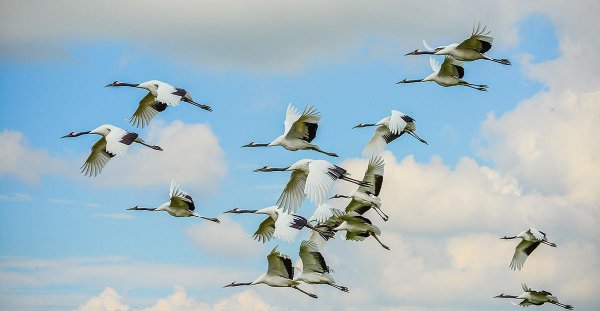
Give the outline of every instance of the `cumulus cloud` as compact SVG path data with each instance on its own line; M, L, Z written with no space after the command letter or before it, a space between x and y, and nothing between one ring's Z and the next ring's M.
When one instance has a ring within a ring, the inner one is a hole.
M274 311L279 309L270 306L251 290L247 290L242 292L220 300L212 304L199 302L189 296L185 288L181 286L175 286L172 294L167 297L158 299L152 306L141 309L141 311L227 311L231 310L242 311ZM119 295L113 288L107 288L98 296L91 298L77 309L77 311L126 311L130 310L128 305L123 304Z
M119 294L113 289L108 286L104 291L97 296L91 298L86 302L76 309L76 311L126 311L130 310L129 306L124 304L120 302L121 298Z
M518 1L492 2L468 1L465 5L469 11L449 0L426 6L396 1L354 2L350 5L345 1L306 1L291 3L270 0L249 2L243 1L207 1L193 2L177 0L168 2L152 1L100 1L86 4L76 1L64 0L50 4L44 1L11 2L4 5L0 17L0 53L16 57L58 55L68 41L124 40L142 49L148 48L168 56L205 67L222 69L241 68L266 71L297 70L324 57L340 60L348 58L367 43L390 41L407 43L401 49L417 48L426 34L429 41L442 43L441 39L459 41L469 34L471 23L478 20L485 21L495 32L498 44L507 46L517 42L516 20L531 11L531 6ZM378 46L370 46L374 53L378 53ZM424 22L423 16L438 23ZM148 23L148 16L153 16L152 23Z
M252 240L250 233L246 232L240 224L234 221L229 217L225 215L219 216L220 224L216 224L211 222L206 222L188 227L186 234L188 238L195 246L209 254L220 256L232 257L237 258L242 258L259 255L261 247L258 243ZM257 224L262 220L260 216L253 215L257 217Z
M94 184L109 186L136 186L163 185L167 187L173 178L187 191L191 193L207 194L215 191L220 181L226 174L227 170L223 151L219 145L217 137L213 133L208 125L202 124L186 124L180 121L174 121L168 124L156 120L151 125L147 137L143 137L146 142L161 146L164 151L157 151L137 145L132 146L128 154L111 160L100 175L93 180Z
M52 157L47 151L40 149L33 148L28 141L22 132L10 130L3 130L0 134L0 150L2 150L2 157L0 157L0 176L6 175L15 177L23 181L30 183L37 183L43 175L62 171L66 166L66 161Z

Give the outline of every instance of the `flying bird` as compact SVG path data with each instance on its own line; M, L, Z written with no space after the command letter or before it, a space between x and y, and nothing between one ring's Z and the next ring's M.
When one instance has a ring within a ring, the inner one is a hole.
M127 83L116 81L105 86L107 87L128 87L141 88L147 90L148 92L139 103L138 107L130 119L130 121L134 126L142 128L149 124L152 119L160 112L164 111L169 106L177 106L180 100L208 111L212 111L212 107L193 101L191 94L185 90L157 80L151 80L146 82L135 84Z
M370 209L373 208L384 221L386 221L390 218L381 210L381 199L378 197L383 183L384 165L383 157L378 156L374 158L370 158L368 166L363 178L363 182L368 183L368 186L360 186L349 195L344 195L336 194L330 199L339 198L350 198L351 200L345 209L346 214L347 213L355 212L361 215Z
M489 36L490 31L486 31L486 26L483 27L478 23L477 27L474 26L471 36L460 43L453 43L445 46L441 46L436 48L431 48L423 39L423 44L427 50L416 50L405 55L419 55L423 54L438 55L449 55L460 61L473 61L482 59L491 61L506 65L512 65L509 59L498 59L490 58L484 54L492 48L493 38Z
M290 103L287 109L286 118L284 124L284 133L280 136L270 143L263 144L259 144L252 142L241 147L260 147L281 146L286 149L291 151L304 150L312 150L334 157L338 157L337 154L321 150L317 145L311 144L312 140L316 137L318 125L320 118L319 112L313 107L306 106L303 112L301 113Z
M301 274L295 277L294 280L303 282L309 284L323 284L328 285L345 292L349 292L348 288L344 286L336 285L334 280L330 273L330 269L321 253L320 253L318 245L314 242L309 240L303 240L299 250L299 255L302 262L302 270Z
M267 257L268 263L268 272L260 276L255 281L244 283L239 283L233 282L223 287L231 287L252 285L261 284L265 284L272 287L291 287L313 298L318 298L316 294L309 293L299 288L298 286L300 282L294 280L294 269L291 260L288 256L284 255L277 251L277 245Z
M190 195L181 189L179 185L173 180L172 180L169 194L170 200L156 208L150 208L137 206L127 209L130 210L161 211L167 211L171 216L178 217L197 217L214 222L219 223L221 222L216 218L210 218L202 216L196 212L194 201Z
M384 118L376 123L364 124L366 123L361 123L353 127L354 128L370 127L377 126L377 127L372 137L363 150L363 156L370 158L378 156L385 149L386 145L393 141L405 133L409 134L424 144L429 144L425 140L421 138L415 133L416 129L415 119L401 112L392 109L391 115Z
M423 82L428 82L432 81L437 83L437 84L445 87L454 86L464 86L476 89L480 91L487 91L487 85L472 84L462 80L464 73L462 62L455 59L451 56L446 56L443 63L441 65L432 57L430 57L430 63L433 73L423 79L410 80L404 79L396 84Z
M162 151L162 147L146 144L144 140L139 137L137 133L129 132L110 124L104 124L90 131L82 132L72 132L60 138L75 137L88 134L96 134L102 136L92 147L90 154L81 168L81 172L88 176L97 176L112 157L125 155L130 145L135 142L155 150Z
M390 248L382 243L377 236L381 235L381 230L376 226L367 218L355 212L351 212L338 216L333 216L325 222L317 225L316 228L323 230L324 227L334 232L341 231L346 231L346 240L362 241L368 237L372 236L383 248L389 250Z
M292 165L284 168L271 168L267 166L254 170L256 172L288 171L292 172L290 178L276 204L286 212L295 213L298 209L305 197L308 195L313 203L317 206L322 203L336 180L341 179L359 185L365 185L369 184L349 177L346 170L325 160L302 159Z
M524 292L518 296L501 294L493 298L510 298L523 300L517 305L524 307L531 305L541 305L547 302L561 307L569 310L573 310L573 306L565 304L560 303L557 298L547 291L543 290L533 290L530 288L528 288L526 284L521 284Z
M274 237L278 238L290 243L294 240L299 231L305 226L307 221L304 217L287 213L278 208L278 206L272 206L256 210L245 210L237 208L223 212L226 213L241 214L246 213L269 215L259 226L253 236L254 239L264 243Z
M521 270L526 260L531 253L542 243L546 244L552 247L556 247L555 243L548 242L545 233L534 228L530 228L527 230L522 232L515 236L505 236L500 239L512 239L521 238L522 240L516 247L510 266L511 270Z
M334 216L338 216L343 214L345 213L341 210L330 205L331 204L321 203L315 210L312 215L308 220L309 223L322 223L326 221L328 219Z

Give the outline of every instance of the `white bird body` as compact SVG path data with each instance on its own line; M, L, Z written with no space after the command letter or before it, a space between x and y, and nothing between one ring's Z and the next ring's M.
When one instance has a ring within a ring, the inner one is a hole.
M99 175L110 159L116 156L122 156L126 154L131 144L135 142L156 150L162 151L161 147L146 144L144 140L139 137L137 133L128 132L116 126L109 124L104 124L90 131L77 133L71 132L61 138L71 137L75 137L88 134L96 134L103 137L92 146L90 154L81 168L81 172L90 177Z
M324 258L320 252L317 243L310 240L306 240L301 243L299 254L302 261L302 271L294 280L303 282L309 284L324 284L329 285L343 291L348 292L348 288L334 284L336 282L330 274L330 270L326 263Z
M289 243L293 242L298 233L306 224L306 219L300 216L287 213L278 208L278 206L271 206L257 210L242 210L237 208L224 212L227 213L231 213L240 214L244 213L263 214L268 216L259 226L253 236L257 240L264 243L274 237L280 239Z
M165 211L173 217L197 217L219 223L220 221L216 218L210 218L204 217L197 213L195 209L195 204L192 197L186 192L182 190L175 180L172 180L169 192L170 200L156 208L149 208L137 206L127 209L130 210L163 211Z
M160 112L164 111L169 106L178 106L181 100L208 111L212 111L212 107L197 103L193 100L191 94L184 89L176 87L164 82L157 80L151 80L137 84L125 83L117 81L105 86L110 87L120 87L124 86L129 87L140 88L148 91L148 94L140 101L137 109L132 116L130 121L134 126L142 128L149 124L152 119Z
M547 238L545 233L534 228L530 228L527 230L522 232L515 236L509 237L506 236L500 239L514 239L519 238L523 240L516 246L514 254L509 267L513 270L521 270L526 260L531 253L542 243L546 244L552 247L556 247L555 243L548 242Z
M241 147L262 147L281 146L286 149L291 151L304 150L313 150L331 156L337 157L337 154L323 151L320 147L311 143L316 136L318 127L318 123L320 120L320 115L316 108L307 106L301 114L290 102L287 108L286 117L284 124L284 133L268 144L257 144L253 142Z
M255 170L263 172L278 171L292 171L290 179L286 185L277 203L280 208L289 213L295 213L306 196L309 196L310 200L317 206L323 202L336 180L341 179L360 185L365 183L348 177L346 170L331 163L324 160L302 159L286 168L273 168L265 167Z
M524 307L531 305L542 305L545 303L550 303L559 306L568 310L572 310L573 306L565 304L559 302L556 296L553 296L550 292L543 290L534 290L530 288L525 284L521 284L524 292L518 296L501 294L493 298L510 298L523 300L517 305Z
M376 226L371 224L370 222L344 221L338 227L334 228L334 231L341 231L345 230L349 233L353 234L351 239L347 234L347 240L354 240L361 241L368 237L363 234L367 233L372 233L376 235L381 235L381 230Z
M375 123L371 124L366 124L362 123L355 126L354 128L368 127L373 126L377 127L373 135L368 143L363 150L363 156L367 158L372 158L380 155L387 145L405 133L407 133L423 143L427 144L427 142L421 138L415 133L416 129L416 124L413 118L399 111L391 110L391 115Z
M510 65L512 63L507 59L496 59L488 57L484 54L491 49L493 42L493 38L489 36L489 31L486 32L486 27L481 28L479 23L476 28L474 26L471 36L460 43L454 43L432 49L423 39L423 44L427 50L423 51L419 50L418 49L405 55L419 55L423 54L438 55L446 55L451 56L460 61L472 61L484 59L506 65Z
M299 282L294 279L294 271L291 260L288 256L284 255L277 251L277 245L267 257L268 265L267 273L263 274L253 281L246 283L239 283L233 282L225 286L226 287L245 286L250 285L265 284L272 287L291 287L313 298L317 298L315 294L308 293L298 287Z
M449 55L447 55L441 65L432 57L430 57L430 63L433 73L423 79L410 80L406 79L396 83L398 84L405 83L428 82L432 81L444 87L457 86L464 86L476 89L480 91L487 91L487 85L472 84L462 79L464 75L463 63Z

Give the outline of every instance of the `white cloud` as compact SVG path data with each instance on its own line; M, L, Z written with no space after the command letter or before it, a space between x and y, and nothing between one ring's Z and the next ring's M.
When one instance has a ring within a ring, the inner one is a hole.
M29 183L35 183L39 182L40 178L44 175L60 171L66 167L66 162L61 159L57 159L49 155L47 151L39 149L32 148L22 132L10 130L3 130L0 134L0 150L2 150L2 157L0 157L0 176L5 175L12 176Z
M220 300L213 304L197 302L195 299L189 296L185 288L181 286L175 286L172 294L167 297L158 299L152 306L141 309L141 311L227 311L231 310L242 311L274 311L279 309L270 306L266 303L252 290L246 290L242 292ZM91 298L77 309L77 311L126 311L130 310L128 305L122 304L120 295L113 288L107 288L98 296Z
M77 309L75 311L126 311L130 310L128 305L122 304L120 301L121 297L113 288L107 287L104 291L97 296L91 298Z
M189 240L196 246L203 251L210 254L229 257L240 258L244 258L250 256L259 256L262 246L257 242L252 240L250 233L246 232L240 224L232 220L229 216L219 215L220 224L216 224L212 222L204 222L200 224L191 226L186 230L186 234ZM257 227L259 222L263 220L259 215L246 215L249 217L255 216L257 223Z
M163 185L167 188L173 178L189 193L203 195L215 192L221 179L226 175L227 169L224 159L224 153L209 126L202 124L186 124L180 121L176 121L166 124L158 120L151 124L147 137L143 137L147 143L157 145L163 148L162 152L139 146L132 146L129 153L122 157L116 157L109 162L101 174L94 178L93 183L111 187L120 186L136 186ZM86 176L79 179L90 180Z
M84 3L76 1L60 1L50 4L44 1L12 2L4 5L0 18L0 53L17 57L36 55L42 56L66 54L63 43L72 41L123 40L141 49L156 51L174 59L206 67L223 69L242 68L265 71L298 70L325 57L338 61L348 59L368 42L369 53L379 58L390 49L379 47L384 41L402 44L398 53L419 47L422 38L426 38L433 44L441 44L448 40L458 41L468 35L473 21L484 21L493 29L499 46L515 44L517 40L516 20L532 11L532 5L516 1L490 2L468 1L462 6L448 0L429 5L392 1L365 2L327 1L306 1L291 3L270 0L249 2L243 1L207 1L193 2L178 0L168 2L154 1L123 3L115 0ZM151 25L147 21L148 16L153 16Z

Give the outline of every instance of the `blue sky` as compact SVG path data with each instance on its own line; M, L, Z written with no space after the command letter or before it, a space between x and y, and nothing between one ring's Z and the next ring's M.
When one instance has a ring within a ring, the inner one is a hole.
M560 38L556 28L568 22L556 19L552 12L530 8L530 13L514 16L504 12L493 18L491 12L469 18L447 30L442 24L422 30L415 26L408 37L398 34L381 35L372 29L360 35L359 43L350 43L343 53L323 42L323 52L306 55L306 60L289 67L285 56L266 50L264 58L274 57L262 70L260 62L233 55L228 64L228 49L213 63L210 54L189 57L192 51L149 48L150 43L127 36L105 34L83 38L86 29L55 39L63 54L51 49L17 57L6 47L0 55L0 92L4 96L0 109L0 124L4 134L18 132L24 136L19 146L35 156L22 158L45 161L55 169L16 160L0 167L0 259L3 278L12 283L1 287L0 309L90 309L85 303L108 287L113 288L132 309L148 307L172 292L175 285L185 286L189 299L216 307L219 301L242 301L236 289L221 289L221 279L194 285L168 276L170 265L231 272L231 281L257 277L266 267L265 255L276 245L296 259L298 244L304 233L291 246L276 240L261 246L249 237L262 217L236 214L222 224L200 223L198 219L176 219L164 214L126 212L133 205L157 206L167 200L170 178L152 178L152 170L112 185L120 176L130 175L135 162L127 162L117 172L114 159L106 166L104 182L78 176L78 170L96 138L58 139L68 132L89 130L107 122L139 134L147 140L180 121L186 126L203 123L202 138L177 132L177 143L198 146L195 151L213 150L216 154L199 167L220 167L211 171L177 171L172 178L198 178L181 186L193 195L202 214L221 217L221 212L236 207L254 209L274 205L289 174L253 174L252 169L265 165L286 166L302 158L321 158L347 164L353 175L363 174L357 159L372 130L351 128L358 123L379 121L393 109L402 111L417 119L417 133L430 142L428 147L406 136L390 145L386 157L403 168L402 160L413 156L419 169L436 168L436 161L457 176L464 159L473 160L478 170L518 183L520 202L551 199L563 195L563 203L578 202L586 208L598 202L598 196L571 202L571 187L550 194L543 190L553 186L535 184L539 177L512 170L510 156L490 155L501 144L493 137L519 135L519 128L500 130L492 124L517 115L523 102L544 94L596 94L593 88L556 90L553 83L539 79L532 67L569 58L560 43L579 38ZM422 78L431 73L427 56L402 56L407 52L420 47L420 37L435 45L458 41L469 33L473 21L488 19L494 35L516 31L516 39L501 36L489 55L513 60L512 67L482 61L465 64L465 80L491 86L487 93L461 87L445 88L432 84L395 85L404 78ZM375 255L404 258L393 250L406 247L427 266L449 266L425 257L433 251L421 248L415 241L426 241L452 249L454 239L469 234L476 240L492 233L501 236L537 223L556 230L550 234L554 238L575 237L556 224L563 214L535 220L528 211L505 231L466 225L464 231L442 225L427 232L428 223L421 223L422 229L403 230L402 223L380 223L385 241L386 229L399 236L390 236L393 252ZM214 110L211 114L186 104L166 110L152 122L157 126L138 130L126 122L145 93L140 90L103 88L112 81L140 82L156 78L188 90L198 102L210 104ZM290 152L279 148L243 149L239 147L251 141L268 142L281 134L286 106L290 102L301 108L308 104L316 106L322 114L316 144L341 156L334 160L308 151ZM17 282L20 278L37 277L35 260L41 268L74 264L82 270L101 271L116 262L119 267L165 270L164 282L139 280L56 278L57 282ZM479 297L472 303L450 295L438 303L424 303L422 311L446 306L449 310L506 309L511 305ZM574 247L593 255L591 266L584 266L593 283L598 283L599 238L585 223ZM284 299L268 297L285 290L254 287L250 292L256 304L243 305L249 309L261 302L273 309L296 309ZM337 239L333 249L352 257L342 258L346 265L370 260L363 246ZM415 310L420 305L409 298L394 299L394 295L358 292L380 298L377 309ZM318 291L332 298L310 303L328 309L345 309L350 306L330 304L341 294L322 287ZM336 269L335 279L352 289L361 285L344 266ZM570 303L564 283L540 278L538 284L559 287L560 298ZM597 298L582 294L569 299L586 307L598 306ZM511 288L488 284L492 293L512 290L517 294L521 277L515 277ZM172 162L193 163L197 153L168 155ZM551 166L567 163L552 156L540 146L541 160ZM227 233L227 225L245 230L240 236L229 239L218 235ZM32 171L34 178L25 178L5 165L23 165L15 170ZM594 185L599 177L593 173L575 181ZM499 205L527 204L494 195ZM537 254L546 265L554 253L546 249ZM388 193L405 191L390 180L385 186ZM406 175L414 184L427 183L427 177ZM402 204L388 200L400 219ZM306 200L301 212L308 217L313 207ZM529 117L530 122L519 123L525 128L543 120ZM229 243L240 251L229 253L221 243ZM584 283L560 279L575 288ZM14 44L3 34L1 46ZM48 299L48 304L32 303L31 299ZM500 261L503 265L513 255L507 252ZM164 163L154 163L156 171L165 170ZM580 152L591 155L596 145ZM152 152L141 156L151 163ZM502 217L492 212L493 218L502 223ZM570 165L565 172L580 171ZM533 257L525 268L536 265ZM597 206L591 220L598 219ZM240 51L249 42L240 41ZM581 129L586 133L598 125ZM516 273L504 268L506 274Z

